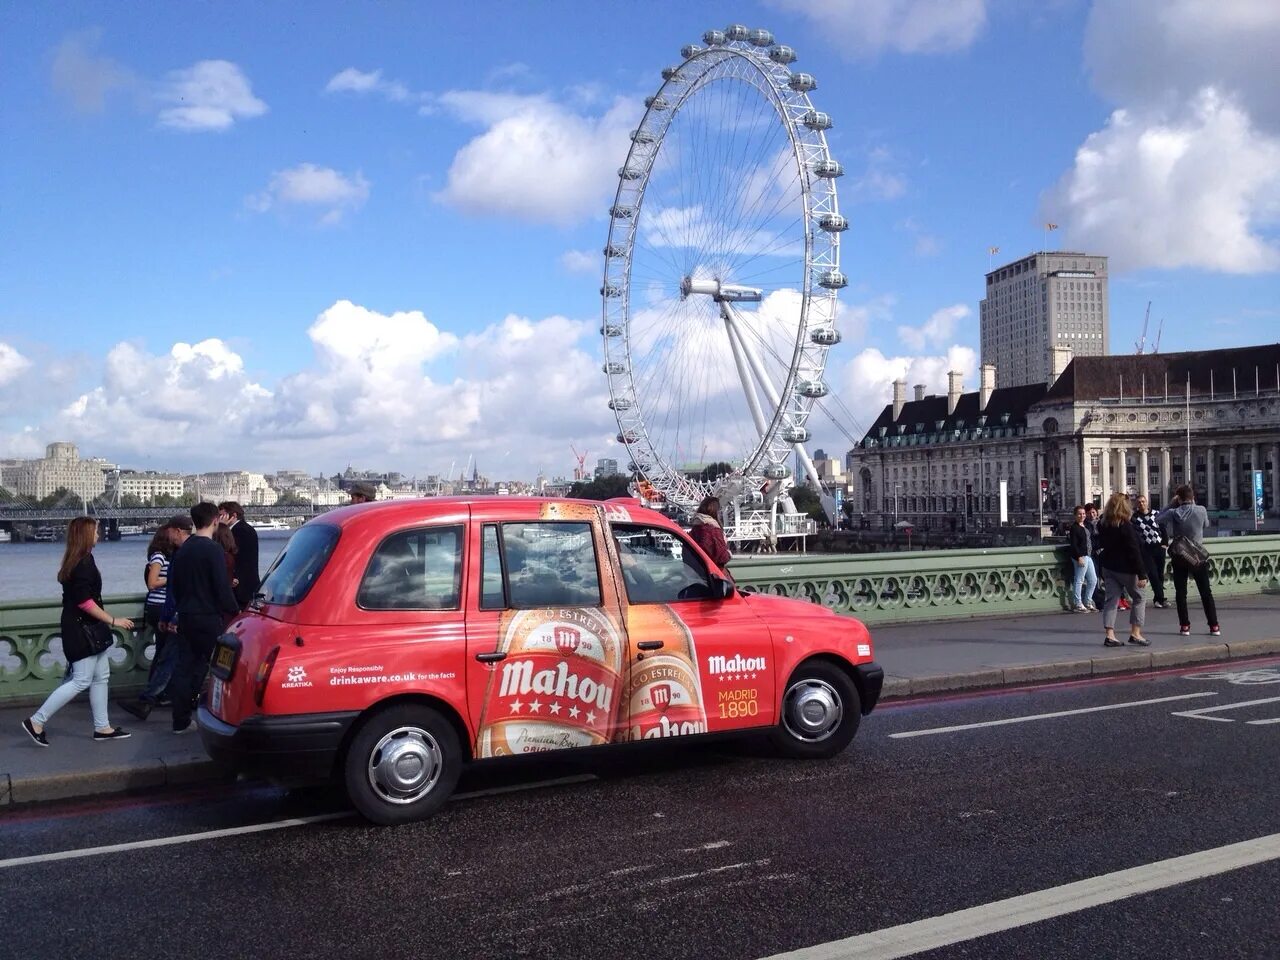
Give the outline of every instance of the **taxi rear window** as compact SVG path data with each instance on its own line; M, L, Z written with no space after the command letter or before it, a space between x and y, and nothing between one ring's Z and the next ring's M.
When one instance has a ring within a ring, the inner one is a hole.
M324 568L339 538L340 529L335 525L308 523L293 534L266 574L258 595L267 603L286 605L296 604L304 598Z

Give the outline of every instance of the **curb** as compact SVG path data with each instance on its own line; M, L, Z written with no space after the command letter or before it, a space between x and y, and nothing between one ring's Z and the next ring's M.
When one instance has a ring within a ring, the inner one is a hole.
M1124 673L1141 672L1174 666L1249 658L1280 653L1280 638L1187 646L1141 653L1124 652L1116 655L1047 663L996 667L972 672L914 677L886 675L880 702L933 694L1019 686L1042 681L1078 679Z
M183 786L222 779L227 774L208 757L192 756L188 758L158 758L127 766L68 773L21 775L0 773L0 809L13 805L105 795L141 789L171 786Z

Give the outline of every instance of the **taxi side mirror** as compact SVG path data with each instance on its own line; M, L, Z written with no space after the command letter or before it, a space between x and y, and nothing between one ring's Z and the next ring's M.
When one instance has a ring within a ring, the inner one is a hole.
M736 591L736 586L732 581L718 577L713 576L711 586L711 594L714 599L724 600L733 597Z

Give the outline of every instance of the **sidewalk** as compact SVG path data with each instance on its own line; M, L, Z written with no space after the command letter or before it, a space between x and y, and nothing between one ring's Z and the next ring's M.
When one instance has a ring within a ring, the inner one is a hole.
M877 660L886 670L884 698L1012 685L1280 653L1280 595L1261 595L1224 600L1218 605L1224 636L1210 639L1197 603L1192 606L1194 636L1178 636L1176 611L1149 608L1145 633L1153 641L1149 648L1104 648L1101 614L1055 614L875 627L872 631ZM87 694L56 715L47 731L52 745L46 749L34 745L19 727L30 708L0 708L0 806L216 780L226 776L205 755L197 733L171 734L169 709L158 708L144 724L111 703L111 719L134 734L121 742L93 742ZM1127 635L1126 614L1121 614L1117 634Z

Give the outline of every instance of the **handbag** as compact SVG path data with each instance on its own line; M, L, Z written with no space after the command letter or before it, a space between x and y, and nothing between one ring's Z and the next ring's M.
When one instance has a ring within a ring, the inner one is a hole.
M1185 536L1179 535L1172 539L1168 549L1171 557L1191 569L1196 570L1203 566L1208 560L1208 554L1203 545L1195 542Z
M115 639L111 629L107 624L95 619L81 617L81 628L86 645L90 651L90 655L98 655L111 648Z

